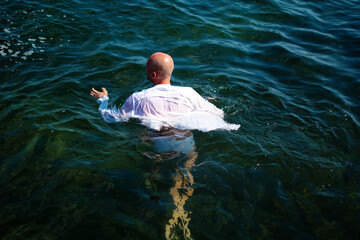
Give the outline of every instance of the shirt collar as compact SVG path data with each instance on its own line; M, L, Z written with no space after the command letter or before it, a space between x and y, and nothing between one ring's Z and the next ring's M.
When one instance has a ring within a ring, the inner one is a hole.
M171 84L158 84L154 86L152 87L154 88L167 88L171 87Z

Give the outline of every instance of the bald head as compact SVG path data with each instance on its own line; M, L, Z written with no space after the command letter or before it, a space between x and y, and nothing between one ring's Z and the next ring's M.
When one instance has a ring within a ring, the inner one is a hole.
M146 65L147 75L148 80L150 80L154 85L161 84L170 84L170 79L174 68L174 64L172 58L167 54L159 52L152 54L149 58Z

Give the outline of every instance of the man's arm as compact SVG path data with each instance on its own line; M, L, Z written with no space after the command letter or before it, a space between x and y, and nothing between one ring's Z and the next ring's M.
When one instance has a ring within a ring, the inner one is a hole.
M92 88L90 92L90 95L98 99L97 101L99 104L99 111L105 121L109 123L123 121L123 117L120 111L114 107L110 109L108 109L108 99L109 101L107 89L103 88L102 87L102 91L98 91L93 88Z

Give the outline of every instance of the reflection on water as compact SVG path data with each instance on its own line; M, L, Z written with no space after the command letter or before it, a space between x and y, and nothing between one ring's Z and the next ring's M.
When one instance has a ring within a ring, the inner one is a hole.
M151 156L154 161L160 163L166 161L178 159L175 169L174 168L172 178L174 182L173 187L170 188L170 194L173 200L174 207L171 218L165 226L165 233L166 239L173 239L180 235L181 235L186 239L192 239L189 227L190 220L191 220L190 211L186 211L185 206L187 200L193 195L194 190L191 186L194 184L194 179L191 173L191 168L195 165L195 161L198 155L198 154L195 150L195 143L193 137L192 132L188 130L180 130L172 128L157 132L150 132L151 140L153 142L154 150L154 154ZM155 174L159 169L158 168L154 169Z

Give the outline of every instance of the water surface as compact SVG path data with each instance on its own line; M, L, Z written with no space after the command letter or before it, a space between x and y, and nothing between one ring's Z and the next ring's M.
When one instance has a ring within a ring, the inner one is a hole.
M360 59L360 13L357 0L325 1L201 1L146 1L88 0L55 1L5 0L0 3L0 97L0 239L212 239L358 239L360 220L360 144L359 65ZM97 111L97 102L88 95L91 87L108 89L112 104L121 105L132 92L150 87L145 74L145 64L149 56L156 51L168 52L174 59L175 66L172 83L179 86L190 86L225 112L225 121L242 125L238 131L154 132L135 121L117 124L104 123ZM164 149L161 141L170 143L172 148Z

